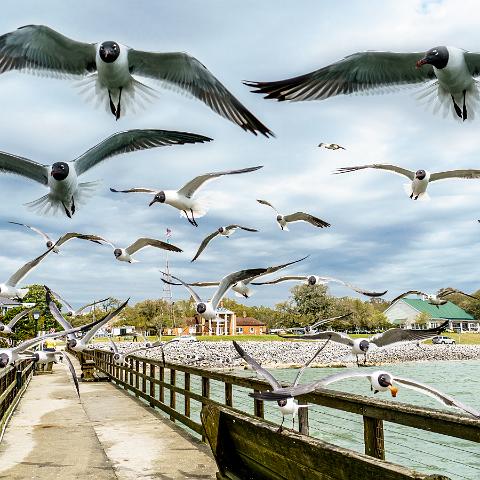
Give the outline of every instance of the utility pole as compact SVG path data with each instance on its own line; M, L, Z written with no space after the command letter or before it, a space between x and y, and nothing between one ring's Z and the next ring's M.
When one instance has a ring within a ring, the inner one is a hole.
M174 312L174 308L171 285L162 281L163 287L162 299L166 302L168 306L168 318L173 326L176 327L176 324ZM169 251L165 249L165 264L164 271L166 274L166 280L173 281L170 275L169 264ZM170 244L170 239L172 235L171 229L167 228L165 234L166 242Z

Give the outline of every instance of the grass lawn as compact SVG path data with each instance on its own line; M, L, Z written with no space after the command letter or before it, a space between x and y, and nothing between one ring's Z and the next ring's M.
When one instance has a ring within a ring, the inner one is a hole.
M236 335L234 336L215 335L211 336L197 336L196 338L201 341L250 341L284 341L287 339L274 335ZM480 333L465 333L461 334L451 333L447 333L443 335L450 337L458 344L480 344ZM128 336L127 337L123 337L119 340L117 336L113 339L116 341L128 341L132 341L132 337ZM367 334L351 334L351 338L368 337L370 336ZM94 342L106 342L109 340L105 337L95 338ZM167 341L173 338L173 336L162 336L162 340ZM148 340L153 341L157 340L157 337L149 337ZM427 341L424 343L431 343L431 341ZM291 342L295 340L287 340Z

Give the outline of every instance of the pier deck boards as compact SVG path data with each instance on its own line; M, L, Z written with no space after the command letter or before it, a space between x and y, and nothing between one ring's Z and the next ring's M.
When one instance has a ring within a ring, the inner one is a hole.
M65 366L56 364L53 375L34 377L11 420L0 447L0 479L23 480L31 478L36 480L77 479L85 480L142 479L162 478L169 479L214 479L217 468L205 445L191 438L179 428L118 388L109 383L81 383L82 404L79 402Z

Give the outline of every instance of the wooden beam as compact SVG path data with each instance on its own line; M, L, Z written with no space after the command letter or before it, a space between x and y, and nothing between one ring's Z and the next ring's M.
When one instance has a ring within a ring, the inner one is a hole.
M364 432L365 454L380 459L385 460L384 434L383 427L383 421L375 418L364 416L363 418L364 428Z

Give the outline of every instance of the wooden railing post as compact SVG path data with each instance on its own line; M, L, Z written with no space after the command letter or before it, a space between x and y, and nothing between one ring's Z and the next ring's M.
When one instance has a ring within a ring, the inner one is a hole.
M135 369L134 367L135 373L135 390L136 388L135 396L138 397L139 383L139 374L138 376L140 366L139 365L139 360L135 360Z
M308 408L299 408L298 411L298 431L303 434L305 435L309 435L309 423ZM308 403L303 401L299 401L299 405L305 405Z
M260 400L254 399L254 415L261 418L264 418L264 404L262 400ZM258 393L257 389L256 391L255 389L255 393Z
M233 391L232 384L227 382L224 384L225 390L225 405L231 407L233 407Z
M203 377L202 375L201 379L202 383L202 397L208 399L210 398L210 379L207 377ZM202 432L202 441L205 442L207 440L204 434ZM202 402L202 406L206 404L206 402Z
M185 416L190 417L191 413L190 406L190 396L186 393L185 392L184 401L184 412ZM184 389L188 392L190 392L191 384L191 382L190 373L186 372L184 374Z
M160 366L159 369L159 378L160 382L164 382L165 378L165 368L162 366ZM164 403L164 387L165 386L161 385L159 387L159 401L162 403Z
M170 392L170 407L173 409L177 408L176 407L176 392L171 389ZM170 383L172 386L176 386L176 370L171 368L170 371ZM170 416L171 421L175 421L174 417Z
M130 367L129 375L129 379L128 384L131 386L133 386L133 378L134 362L133 358L130 357L129 360L129 369Z
M153 400L155 396L155 385L154 381L150 380L149 391L149 395ZM154 380L155 378L155 365L151 363L150 364L150 378ZM154 407L154 403L150 403L150 407Z
M145 393L146 393L146 376L147 366L145 361L143 361L142 364L142 375L143 373L142 382L142 392Z
M385 459L384 439L383 420L365 416L363 416L364 432L365 454L383 460Z

